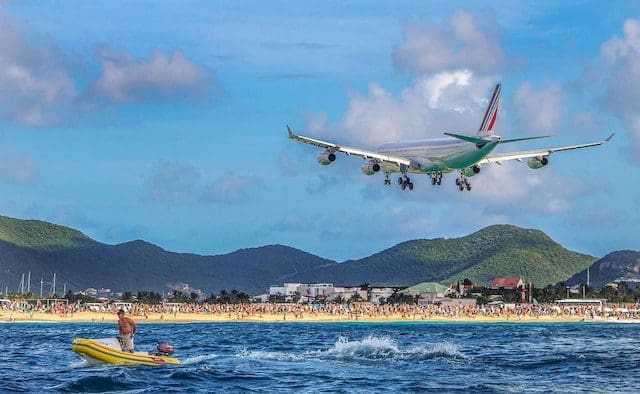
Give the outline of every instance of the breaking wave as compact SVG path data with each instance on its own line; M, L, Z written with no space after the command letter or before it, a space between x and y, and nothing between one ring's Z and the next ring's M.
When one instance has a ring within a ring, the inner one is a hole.
M387 360L392 361L422 361L435 359L456 361L468 359L455 345L447 342L437 343L429 346L423 345L400 348L394 340L388 337L369 336L360 340L351 341L344 337L339 337L333 346L327 350L310 351L298 354L289 352L273 351L264 351L241 349L236 355L240 357L276 361L296 361L308 359L325 359L343 361Z
M189 365L196 364L219 357L219 355L212 353L212 354L193 356L187 358L181 361L182 366L183 365Z

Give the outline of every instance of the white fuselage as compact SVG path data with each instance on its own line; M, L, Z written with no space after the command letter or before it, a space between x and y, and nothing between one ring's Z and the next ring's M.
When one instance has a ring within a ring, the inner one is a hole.
M488 143L481 147L479 147L474 144L454 138L437 138L389 143L382 145L377 149L379 153L402 157L406 157L412 160L412 165L408 168L408 172L421 173L446 172L464 169L474 165L488 155L498 144L497 140ZM383 170L393 172L393 169L387 166L383 166Z

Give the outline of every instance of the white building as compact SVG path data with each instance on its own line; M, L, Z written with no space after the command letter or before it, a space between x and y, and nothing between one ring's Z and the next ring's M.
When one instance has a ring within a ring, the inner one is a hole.
M291 301L296 293L300 295L301 299L310 301L317 298L325 299L332 296L334 293L334 288L333 284L327 283L308 284L298 283L285 283L281 286L269 286L269 296L284 296L286 301Z
M371 287L371 303L379 304L382 299L386 300L399 289L396 287Z
M320 283L316 284L303 284L299 286L297 292L304 298L308 300L312 300L317 298L324 299L329 297L334 294L335 290L333 284L325 283Z
M360 299L365 302L368 298L367 290L362 290L360 286L334 286L334 295L330 298L335 300L339 295L345 302L351 298L358 293Z

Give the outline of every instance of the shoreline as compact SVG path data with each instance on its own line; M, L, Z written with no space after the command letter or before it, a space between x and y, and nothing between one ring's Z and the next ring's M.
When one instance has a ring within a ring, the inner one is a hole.
M152 313L147 316L128 315L138 324L177 324L208 323L346 323L399 323L403 322L428 323L570 323L635 323L640 324L640 320L626 319L586 319L581 316L510 316L480 317L458 316L429 316L417 315L409 316L400 314L388 316L363 316L337 315L325 313L319 314L303 314L299 317L289 313L283 318L283 313L241 316L235 313L230 314L186 313L168 314ZM117 316L112 313L88 312L77 312L67 316L56 314L39 312L29 313L4 311L0 316L0 323L84 323L117 324Z

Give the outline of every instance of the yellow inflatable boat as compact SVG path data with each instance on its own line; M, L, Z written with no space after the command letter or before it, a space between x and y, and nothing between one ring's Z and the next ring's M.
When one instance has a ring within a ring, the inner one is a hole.
M145 352L137 352L131 353L122 351L119 341L115 338L97 339L93 339L75 338L72 344L72 350L92 364L100 363L115 364L142 365L154 365L152 366L163 365L180 364L179 360L164 354L149 354Z

